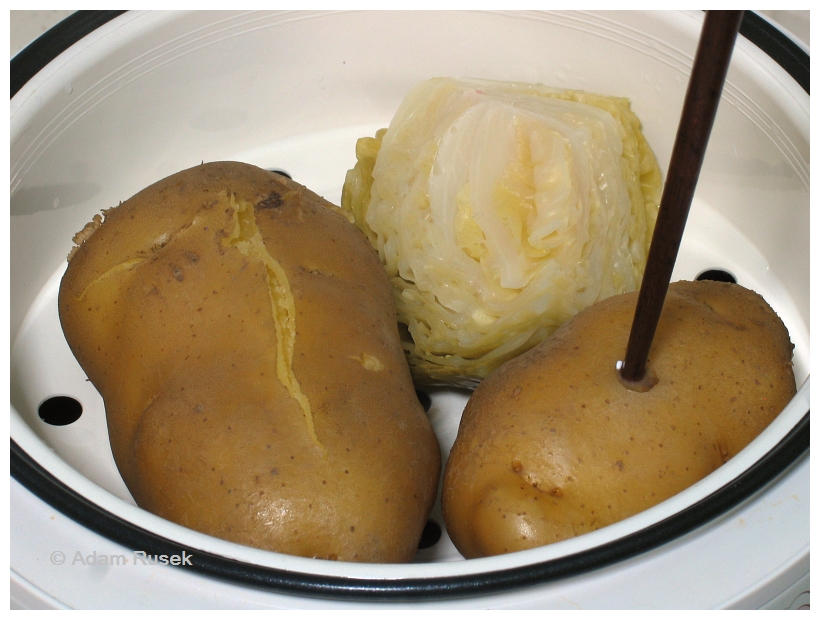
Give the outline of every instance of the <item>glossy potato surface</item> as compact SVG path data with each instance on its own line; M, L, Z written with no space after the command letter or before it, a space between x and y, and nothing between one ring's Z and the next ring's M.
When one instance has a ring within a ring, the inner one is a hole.
M623 359L638 293L614 296L581 312L538 347L499 368L480 385L468 403L445 472L442 500L448 533L461 553L468 558L511 552L555 542L606 526L650 507L689 487L733 457L772 421L796 393L791 361L792 346L783 323L759 295L737 285L714 282L680 282L671 284L648 361L648 371L658 382L645 393L626 389L617 377L616 362Z
M437 489L441 452L414 390L398 335L392 290L378 258L362 234L325 200L285 177L245 164L223 162L198 166L164 179L98 218L80 233L60 289L59 311L66 338L82 367L104 398L113 455L125 481L139 506L184 526L235 542L301 556L353 561L400 562L412 560Z

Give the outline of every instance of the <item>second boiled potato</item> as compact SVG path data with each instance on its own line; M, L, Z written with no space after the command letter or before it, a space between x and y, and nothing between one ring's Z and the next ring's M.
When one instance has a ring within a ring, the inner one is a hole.
M139 506L184 526L235 542L296 555L347 561L400 562L412 560L437 490L441 452L414 390L399 339L392 289L375 253L362 234L325 200L282 176L245 164L224 162L198 166L164 179L93 221L79 236L60 289L60 320L73 353L104 399L113 454L123 478Z
M445 472L442 504L448 532L459 551L468 558L499 554L544 545L598 529L635 514L687 488L732 458L775 418L796 392L791 362L792 346L783 323L759 295L736 285L714 282L679 282L671 285L649 357L648 370L657 383L645 393L628 390L619 381L615 363L623 359L638 293L615 296L586 309L535 349L503 365L480 385L468 403Z

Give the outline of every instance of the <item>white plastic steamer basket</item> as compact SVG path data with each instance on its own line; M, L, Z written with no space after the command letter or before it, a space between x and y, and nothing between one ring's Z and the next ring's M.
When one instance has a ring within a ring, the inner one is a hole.
M445 535L406 566L351 564L285 556L210 538L137 509L114 466L105 426L103 403L68 350L57 318L56 295L74 233L101 210L117 204L158 179L203 161L238 160L281 170L338 205L345 171L353 165L355 140L387 125L405 93L415 82L435 76L465 76L541 83L629 97L663 169L668 163L702 18L702 12L551 13L529 12L152 13L128 12L100 24L77 21L85 36L62 30L70 48L41 62L18 58L12 61L11 152L11 597L15 607L421 607L452 608L793 607L809 603L809 109L807 52L755 14L745 17L673 279L693 279L708 269L722 269L769 300L791 331L799 392L777 420L736 458L690 489L642 514L575 539L533 550L478 560L464 561ZM435 390L429 413L447 457L467 395L463 391ZM59 394L80 401L84 414L73 424L51 427L37 416L40 403ZM191 566L142 565L134 553L186 555ZM431 518L442 523L438 505Z

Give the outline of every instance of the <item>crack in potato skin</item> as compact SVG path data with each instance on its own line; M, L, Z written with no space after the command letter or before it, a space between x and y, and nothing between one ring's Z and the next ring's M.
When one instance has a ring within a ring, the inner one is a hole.
M84 300L90 288L100 283L109 278L120 276L124 272L129 271L140 264L146 259L143 258L132 258L116 265L89 283L79 296L75 297L76 301L80 302Z
M245 255L262 261L265 267L277 340L277 375L279 380L302 410L309 435L314 443L324 450L316 434L310 403L302 390L293 370L293 360L296 336L296 314L294 300L287 275L279 262L272 257L266 248L257 224L253 205L247 202L237 202L234 195L227 196L227 191L219 195L220 200L227 200L233 212L235 226L231 235L222 240L223 245L235 248ZM276 193L276 200L264 208L277 208L283 204L282 198Z

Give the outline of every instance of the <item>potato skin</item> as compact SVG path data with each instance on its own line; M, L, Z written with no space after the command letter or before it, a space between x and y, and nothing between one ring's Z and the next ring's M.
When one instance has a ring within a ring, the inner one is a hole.
M501 367L478 387L465 409L455 443L446 466L442 494L442 505L449 536L466 558L500 554L556 542L609 525L659 503L695 483L738 453L772 421L796 393L791 361L792 346L783 323L759 295L737 285L715 282L679 282L671 284L647 365L659 382L647 392L628 391L619 381L615 365L624 355L638 293L614 296L581 312L540 346Z
M112 451L123 478L139 506L187 527L235 542L296 555L352 561L403 562L412 559L437 490L441 456L436 438L415 394L399 339L391 287L376 255L362 234L318 196L284 177L243 163L223 162L198 166L164 179L107 213L104 222L82 243L71 258L59 294L60 317L70 348L105 401ZM265 249L286 273L296 312L292 371L310 405L316 440L310 434L303 411L277 376L277 336L265 262L224 244L236 226L231 196L252 204ZM362 363L365 354L380 361L374 368Z

